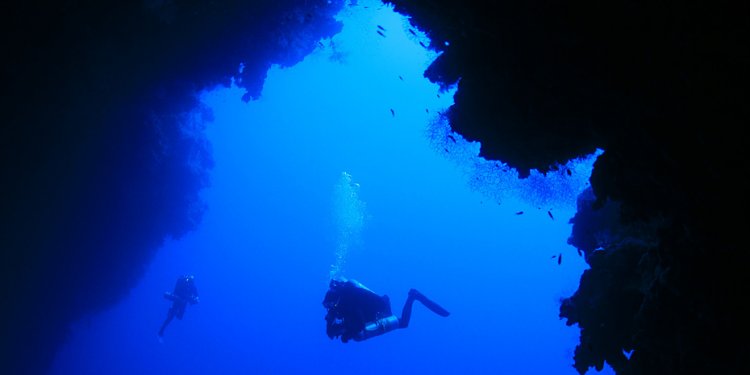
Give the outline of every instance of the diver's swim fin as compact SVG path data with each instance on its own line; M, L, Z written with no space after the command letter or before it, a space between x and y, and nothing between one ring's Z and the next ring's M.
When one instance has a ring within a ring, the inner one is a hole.
M419 301L426 307L435 313L441 316L446 317L450 315L450 313L442 307L436 303L427 298L414 288L409 291L410 296Z

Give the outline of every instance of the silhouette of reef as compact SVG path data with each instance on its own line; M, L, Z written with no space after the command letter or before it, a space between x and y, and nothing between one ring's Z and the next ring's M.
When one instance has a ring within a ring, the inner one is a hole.
M747 374L750 368L745 358L749 348L747 298L750 294L747 247L743 244L746 206L747 140L743 135L748 122L747 90L750 61L748 6L746 2L710 1L677 2L591 1L496 1L388 0L433 40L430 47L443 54L424 72L429 79L445 86L457 84L455 103L447 113L453 129L470 140L481 141L481 156L510 164L524 178L532 168L545 172L572 158L601 149L591 177L592 190L581 196L569 243L582 250L590 267L583 275L577 292L563 302L559 315L582 329L574 366L582 374L607 362L620 374Z
M230 83L232 79L247 91L246 100L258 96L270 64L293 65L313 50L320 39L337 33L341 26L333 17L344 3L324 0L230 1L147 0L143 1L29 1L7 3L0 14L3 55L0 68L2 86L0 142L2 181L0 185L0 276L2 311L0 322L0 372L7 374L40 374L46 372L59 345L65 338L70 323L113 305L133 287L155 252L167 237L178 238L194 228L204 209L198 193L209 184L207 174L212 165L210 148L202 127L211 117L210 111L200 107L196 95L200 90Z

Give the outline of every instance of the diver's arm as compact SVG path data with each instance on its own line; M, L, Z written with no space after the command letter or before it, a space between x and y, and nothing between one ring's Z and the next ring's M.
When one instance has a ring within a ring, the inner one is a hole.
M164 298L170 301L175 302L189 302L192 304L196 304L200 301L199 300L198 296L191 296L186 298L177 294L168 292L164 292Z

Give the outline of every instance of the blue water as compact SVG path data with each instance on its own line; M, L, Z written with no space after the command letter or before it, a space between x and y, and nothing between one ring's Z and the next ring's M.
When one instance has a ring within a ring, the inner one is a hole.
M586 264L567 243L577 194L587 186L592 158L579 160L546 177L535 174L523 181L501 164L477 158L479 144L464 141L439 120L438 113L451 105L452 92L442 92L421 75L436 55L419 44L428 40L408 32L408 21L374 2L371 7L349 7L340 14L345 29L330 40L322 40L318 49L295 67L270 69L261 98L245 104L240 88L220 88L203 93L203 102L215 115L206 130L215 161L210 188L202 193L208 210L195 231L180 239L167 239L130 294L114 307L83 319L72 326L70 338L57 355L51 374L577 374L571 365L579 331L558 318L559 300L573 294ZM322 300L331 275L355 278L379 294L389 294L394 312L399 312L410 288L416 288L452 312L444 319L415 303L410 327L362 342L341 343L326 337ZM193 273L202 302L187 309L184 319L171 322L162 341L156 335L170 305L161 295L172 288L178 274ZM379 24L385 37L376 33Z

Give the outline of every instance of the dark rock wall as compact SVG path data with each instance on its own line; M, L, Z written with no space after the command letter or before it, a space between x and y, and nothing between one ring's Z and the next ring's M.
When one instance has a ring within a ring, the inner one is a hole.
M606 151L596 161L591 181L593 190L581 198L570 241L583 252L592 268L583 275L579 290L561 305L561 317L581 328L581 341L575 353L575 366L581 374L608 361L620 374L750 373L743 358L748 350L748 309L743 302L750 293L747 251L743 241L747 165L744 129L748 123L747 87L750 62L748 7L747 2L697 1L497 1L393 0L396 10L411 17L412 24L428 34L441 56L424 74L441 85L458 84L454 105L448 113L453 129L468 139L482 142L481 156L509 163L525 177L530 169L548 170L563 162L599 148ZM634 350L629 361L621 352Z
M207 174L212 165L210 147L203 135L203 127L212 114L199 106L195 94L201 89L228 84L233 76L247 91L247 98L258 97L270 64L292 65L313 50L320 38L334 35L341 27L333 18L343 4L339 1L193 1L185 0L107 1L29 1L5 3L0 11L1 79L0 122L0 208L3 212L0 227L0 373L9 374L40 374L46 371L71 322L112 305L131 289L165 237L179 237L195 227L203 211L198 192L209 185ZM244 70L238 74L239 63L244 63Z

